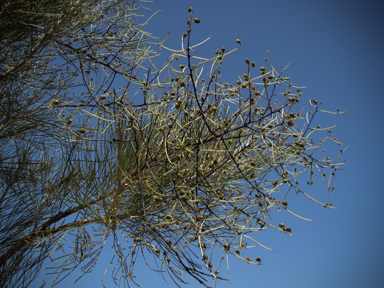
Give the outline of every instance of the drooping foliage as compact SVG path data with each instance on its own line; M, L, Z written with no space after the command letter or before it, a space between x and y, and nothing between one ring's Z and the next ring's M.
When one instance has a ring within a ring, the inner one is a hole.
M2 287L25 287L35 278L43 262L50 256L59 279L79 266L85 271L92 270L109 237L113 239L115 267L110 267L115 278L121 277L125 284L135 283L133 277L136 257L154 256L147 264L156 271L168 273L176 283L183 283L182 273L188 273L204 286L207 277L222 279L219 275L221 264L231 255L252 264L261 265L261 259L249 257L248 249L258 246L266 247L254 239L258 231L273 228L291 235L292 228L269 221L269 212L279 210L291 213L286 198L288 193L301 194L311 199L298 180L308 174L310 186L314 173L320 173L331 192L339 160L317 155L316 151L328 141L339 143L332 135L330 128L312 127L312 120L321 110L317 100L310 100L311 111L301 108L303 88L290 83L284 68L277 70L266 60L265 67L258 67L247 58L244 63L246 71L235 83L227 83L221 73L227 57L241 47L241 41L237 39L232 51L218 50L207 60L195 51L200 45L193 45L193 27L201 22L190 7L187 33L183 34L181 49L171 50L165 47L164 41L157 42L138 24L137 3L130 1L28 1L20 0L1 3L0 58L1 103L0 144L1 214L0 235L0 282ZM159 53L167 49L171 51L169 58L159 65ZM214 259L212 251L222 251L222 259ZM324 138L313 139L318 131ZM318 202L327 207L332 205Z

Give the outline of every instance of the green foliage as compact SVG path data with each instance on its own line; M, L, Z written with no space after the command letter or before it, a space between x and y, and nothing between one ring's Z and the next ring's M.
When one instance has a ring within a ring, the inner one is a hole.
M247 263L262 265L259 256L254 262L248 251L256 246L266 247L254 239L257 231L272 228L291 235L292 228L270 222L269 212L282 209L292 214L285 199L288 192L309 196L298 183L298 177L309 171L309 184L313 183L313 172L318 171L332 191L339 158L332 160L325 156L317 159L315 151L329 140L338 143L329 131L323 138L314 140L312 134L329 128L312 128L311 124L321 105L313 99L310 112L299 109L303 88L290 83L285 74L286 67L278 71L266 61L265 67L257 67L250 59L245 59L245 73L232 84L222 81L221 71L224 59L241 47L241 41L236 39L233 50L218 49L212 58L204 59L194 52L200 44L192 45L192 28L202 20L193 17L193 8L189 9L188 31L182 38L181 51L165 48L164 42L155 43L135 20L137 5L128 1L43 1L38 5L33 1L20 1L2 3L0 15L5 28L1 30L1 114L0 135L1 187L0 278L2 287L27 286L49 254L56 264L58 277L62 277L80 265L85 271L92 270L108 238L113 237L117 265L113 270L114 278L119 274L128 286L133 279L136 258L151 254L161 268L152 268L168 272L175 282L184 282L180 275L185 271L206 287L205 277L222 278L218 276L223 261L230 254ZM164 49L172 50L172 55L160 66L159 52ZM213 251L222 251L222 259L212 259ZM64 240L74 242L70 248L62 244ZM124 87L117 87L115 82L124 83Z

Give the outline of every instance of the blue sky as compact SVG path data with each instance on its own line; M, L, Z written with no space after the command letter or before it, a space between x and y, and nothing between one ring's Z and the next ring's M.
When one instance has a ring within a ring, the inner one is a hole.
M275 215L276 219L285 219L293 229L294 238L269 229L255 238L278 253L258 248L252 252L263 259L263 266L252 266L232 258L230 262L230 282L219 281L217 287L235 288L240 287L315 287L382 287L381 276L384 256L383 235L383 218L384 191L382 184L384 155L380 140L384 122L380 112L384 105L384 97L380 87L384 77L384 56L383 52L384 36L384 8L380 1L334 1L274 0L264 1L194 0L156 0L152 3L142 3L151 10L141 10L145 19L158 10L163 10L152 18L146 29L161 39L170 30L170 38L166 43L167 47L180 48L181 33L187 29L188 7L193 6L195 17L201 18L201 23L193 27L192 42L197 43L211 36L209 41L197 49L203 56L212 57L217 48L233 49L238 46L234 39L242 39L242 48L229 56L222 68L223 81L234 82L246 69L245 58L249 58L259 66L264 65L264 59L270 49L270 63L276 67L284 66L293 61L286 74L295 85L307 87L302 97L308 99L316 99L323 103L323 110L347 110L347 114L319 116L316 121L323 126L337 124L333 131L338 140L349 146L342 159L348 162L336 176L335 189L328 197L327 186L320 183L306 191L325 202L333 202L337 209L327 209L307 199L298 197L289 201L291 209L304 217L318 220L311 222L298 219L289 214ZM106 252L106 257L101 260L95 271L72 285L78 274L72 275L55 287L102 287L100 283L101 276L110 259ZM168 284L141 263L137 263L135 280L143 287L176 287L168 277ZM339 151L340 145L327 145L325 149ZM106 287L114 287L110 278L105 280ZM185 277L191 283L188 287L199 286L192 279ZM303 101L302 105L309 106L309 101ZM164 51L164 56L171 55ZM214 286L214 281L208 283Z

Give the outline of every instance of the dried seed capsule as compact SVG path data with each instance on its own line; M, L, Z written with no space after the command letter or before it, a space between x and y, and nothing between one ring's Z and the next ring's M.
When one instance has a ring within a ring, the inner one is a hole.
M198 18L194 18L194 22L198 24L199 23L201 23L201 20Z
M260 257L256 257L256 260L257 262L261 262L261 258Z
M285 224L283 223L279 223L279 227L281 227L281 228L285 227Z
M262 229L265 225L265 223L263 221L258 220L257 222L261 227Z

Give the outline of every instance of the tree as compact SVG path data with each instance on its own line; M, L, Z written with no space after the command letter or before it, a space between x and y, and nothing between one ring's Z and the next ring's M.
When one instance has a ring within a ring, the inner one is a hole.
M312 109L305 113L298 109L303 89L292 84L284 74L287 67L277 70L266 61L265 67L257 67L250 59L245 59L246 72L233 84L225 82L220 72L226 58L242 46L238 39L233 50L218 49L212 58L204 59L194 52L199 45L193 45L192 30L200 21L189 7L188 32L182 35L182 49L174 50L166 62L158 64L160 51L165 48L164 41L157 42L136 22L138 4L133 1L72 0L21 1L2 1L1 8L1 116L0 132L1 150L1 182L0 282L3 287L27 286L36 276L43 262L49 257L56 263L58 281L79 266L88 271L93 269L108 238L112 238L117 263L113 270L114 279L119 275L126 285L133 283L136 258L151 255L159 266L153 270L168 273L176 283L185 283L181 276L184 271L204 285L207 277L225 279L218 275L225 256L232 255L251 264L261 265L261 258L250 258L248 250L259 244L253 237L257 231L274 228L291 236L292 229L283 223L277 225L269 220L269 212L276 210L290 211L285 198L288 192L310 196L304 192L298 181L302 174L309 173L309 186L313 183L314 172L318 171L331 192L340 156L333 160L316 152L327 140L340 144L332 135L330 128L311 127L312 120L320 111L318 100L311 100ZM222 251L222 258L214 259L212 251ZM316 132L324 136L318 140L311 139ZM319 203L332 208L332 203ZM65 241L73 241L69 248Z

